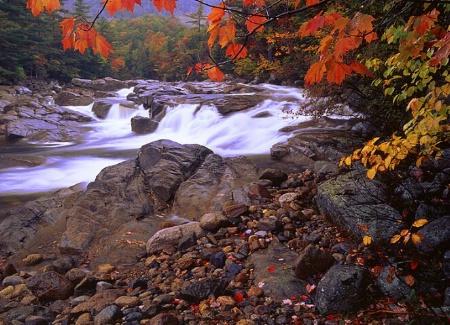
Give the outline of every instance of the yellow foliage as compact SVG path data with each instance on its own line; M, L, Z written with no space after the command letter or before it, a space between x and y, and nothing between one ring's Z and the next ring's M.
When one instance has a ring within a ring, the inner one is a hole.
M365 246L369 246L370 245L372 241L372 237L367 235L363 237L363 243Z
M419 219L415 221L412 226L415 227L421 227L428 223L428 220L426 219Z

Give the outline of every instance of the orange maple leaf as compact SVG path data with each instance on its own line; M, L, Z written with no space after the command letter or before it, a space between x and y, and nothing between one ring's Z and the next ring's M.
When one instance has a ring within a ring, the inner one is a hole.
M350 65L351 70L356 73L361 74L359 75L364 76L373 77L373 75L367 67L359 62L355 61L353 61Z
M345 79L346 75L350 75L352 70L351 70L350 66L341 62L334 60L330 60L327 66L327 81L330 83L335 83L338 85L342 84L342 83Z
M174 10L176 7L176 0L153 0L154 5L159 12L161 12L163 8L172 14L173 14Z
M231 57L235 59L234 60L247 57L247 48L239 44L230 44L227 49L226 51L226 55Z
M235 43L235 27L236 27L234 22L230 22L230 23L226 25L221 27L219 33L219 43L223 49L229 42Z
M319 29L323 28L323 27L325 23L325 19L321 12L318 14L313 18L304 23L300 28L299 31L300 36L303 37L310 35L314 35Z
M141 7L141 0L122 0L121 10L126 10L130 12L134 12L134 9L135 5L140 5ZM166 9L166 10L170 11L167 9Z
M320 2L320 0L306 0L306 6L310 6L316 4Z
M100 53L100 54L106 58L108 58L109 54L114 51L111 45L105 38L92 28L91 28L89 32L90 32L90 36L91 44L94 54Z
M63 20L60 24L60 25L62 29L63 38L69 37L72 33L74 28L74 19L73 17L69 17L69 18Z
M266 22L266 17L255 13L255 15L249 16L246 21L245 24L247 28L247 29L250 33L254 31L258 32L262 32L264 28L264 22Z
M211 9L211 13L208 16L207 20L214 24L218 22L224 17L226 13L225 8L226 10L226 5L223 3Z
M59 10L60 8L60 4L59 0L28 0L26 8L31 9L32 15L36 16L45 11L45 9L50 13L54 11L55 10Z
M218 81L218 82L222 81L225 76L223 72L216 66L214 66L208 65L210 66L205 66L206 71L209 78L214 81Z
M108 1L106 4L106 9L110 15L111 16L113 16L121 7L121 0L104 0L102 1L102 5L104 5L106 1Z
M210 35L208 39L208 47L211 49L213 46L215 41L219 35L221 27L217 24L214 24L209 26L208 31Z
M309 86L313 84L321 81L326 71L326 67L322 60L311 65L305 76L305 81L307 86Z

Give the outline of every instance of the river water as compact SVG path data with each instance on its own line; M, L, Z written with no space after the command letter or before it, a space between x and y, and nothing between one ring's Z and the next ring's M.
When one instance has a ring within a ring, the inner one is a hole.
M263 100L257 105L247 110L230 114L225 117L220 115L214 106L203 106L197 111L198 104L183 104L170 108L154 133L143 135L137 135L131 131L130 118L139 115L148 117L148 112L141 107L127 108L119 105L134 88L119 90L114 98L110 99L114 104L105 120L97 119L91 111L93 105L68 107L73 110L93 117L95 121L88 124L90 130L82 143L49 143L43 144L17 143L3 148L6 154L11 153L43 157L46 163L36 167L14 167L0 170L0 209L10 201L19 202L18 197L22 197L26 200L38 196L42 193L68 187L78 183L92 182L98 173L105 167L136 157L137 151L142 145L160 139L169 139L183 144L194 143L205 145L216 153L226 157L242 155L259 155L269 153L271 146L276 143L285 141L293 134L279 131L283 127L297 124L307 119L307 117L287 118L282 109L294 109L304 102L304 97L301 89L267 85L262 85L266 91L272 94L271 98Z

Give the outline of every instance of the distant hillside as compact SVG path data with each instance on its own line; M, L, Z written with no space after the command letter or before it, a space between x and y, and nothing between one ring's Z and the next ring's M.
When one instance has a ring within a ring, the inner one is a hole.
M112 18L132 18L141 16L147 14L158 14L158 12L155 8L150 0L142 0L142 6L136 6L134 12L132 13L126 11L122 12L117 12ZM194 0L178 0L177 3L177 7L174 13L175 16L183 16L189 13L196 12L198 8L198 3ZM85 3L91 7L91 15L95 16L101 8L101 0L85 0ZM72 11L75 0L65 0L63 7L68 10ZM101 16L105 18L110 18L109 14L105 11ZM168 13L163 10L162 14L167 15ZM208 8L204 8L206 13L209 11Z

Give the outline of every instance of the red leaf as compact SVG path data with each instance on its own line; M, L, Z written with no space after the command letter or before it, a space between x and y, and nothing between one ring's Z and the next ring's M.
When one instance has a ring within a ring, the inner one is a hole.
M234 295L234 300L235 298L236 302L240 303L241 302L244 300L244 297L242 293L240 292L236 292Z
M262 32L264 28L264 23L267 20L265 16L255 14L247 18L247 19L245 23L246 26L248 31L251 32L255 31L258 32Z
M264 5L265 7L265 0L244 0L244 5L247 6L251 6L253 5L259 8L263 7Z
M310 35L314 35L319 29L323 28L325 21L325 19L321 12L318 14L313 18L309 20L300 27L299 32L301 37L304 37Z
M69 18L63 20L60 24L60 25L62 28L62 33L64 38L65 38L72 34L74 27L74 19L73 17L69 17Z
M221 4L217 6L212 8L207 20L214 24L218 22L225 16L226 12L225 10L226 8L225 4L221 3Z
M208 76L211 80L220 82L221 81L222 81L225 76L225 74L216 66L212 67L205 67Z
M413 261L411 263L411 269L414 270L416 269L419 264L419 260L417 259L413 259Z
M268 272L274 272L276 269L276 267L272 265L268 267Z
M247 55L247 49L240 44L230 44L227 49L226 54L226 55L231 57L235 59L233 60L236 60L240 58L245 58Z
M342 84L345 78L345 76L350 74L351 70L349 66L341 62L336 61L334 60L330 60L329 65L326 67L328 68L327 75L327 81L330 83L335 83L338 85Z
M106 9L110 15L111 16L113 16L121 7L121 0L109 0L106 4ZM102 3L103 4L107 1L105 0L103 0Z
M153 0L154 5L159 12L161 12L163 8L172 14L173 14L174 10L176 7L176 0Z
M305 81L307 86L309 86L315 83L317 83L321 81L326 70L325 64L323 62L319 61L311 65L305 76Z

